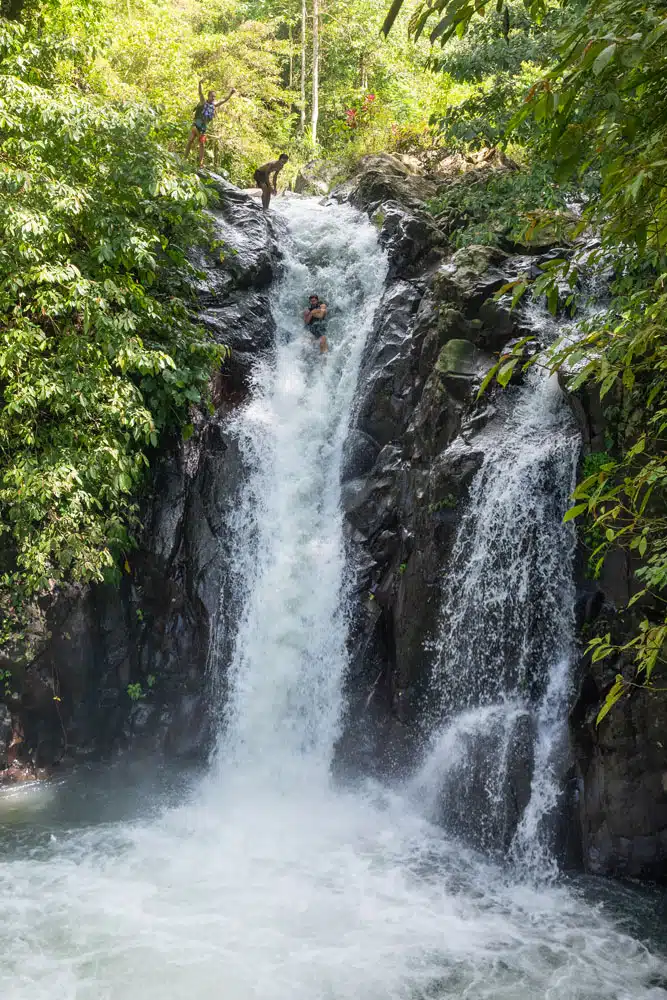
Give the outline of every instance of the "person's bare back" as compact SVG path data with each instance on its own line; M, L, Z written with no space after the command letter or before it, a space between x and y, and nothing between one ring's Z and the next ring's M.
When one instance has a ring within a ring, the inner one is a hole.
M254 175L255 180L262 193L262 203L264 210L268 209L270 203L271 193L277 194L277 176L289 159L287 154L283 153L277 160L268 162L257 168ZM271 177L273 177L273 183L271 183Z

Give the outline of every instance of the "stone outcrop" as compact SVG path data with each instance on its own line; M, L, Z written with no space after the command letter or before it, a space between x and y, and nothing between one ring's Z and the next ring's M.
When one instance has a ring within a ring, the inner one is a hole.
M121 585L71 588L41 609L27 649L15 649L15 656L0 663L0 669L11 669L13 676L4 707L0 704L0 765L7 780L17 780L66 761L130 746L188 756L206 752L210 711L206 678L210 634L220 600L233 611L234 592L228 573L230 541L222 527L244 479L243 458L226 426L246 388L246 378L257 352L271 350L274 332L267 291L280 266L276 239L258 203L220 178L215 178L221 201L214 214L215 228L224 245L222 257L203 254L198 262L206 277L197 288L202 320L232 351L213 383L214 414L193 413L194 433L188 441L173 441L158 462L144 503L143 530L138 550L129 556Z
M521 316L491 297L507 282L536 269L555 252L552 244L510 253L490 247L468 247L453 253L447 248L451 220L435 220L426 212L422 199L431 196L430 180L424 187L401 160L385 157L363 161L359 173L333 194L366 211L378 226L391 263L391 279L364 356L358 405L345 456L343 498L350 550L357 572L357 596L351 641L348 718L340 757L352 756L371 769L395 772L407 767L420 742L428 712L429 656L424 644L434 637L441 596L440 585L470 483L482 457L475 447L475 435L493 415L493 401L474 402L480 374L511 339L531 332ZM632 678L632 665L623 661L591 663L588 657L581 662L577 677L579 692L570 717L572 767L560 837L566 859L595 873L664 879L667 875L667 741L662 737L667 721L667 696L636 689L596 728L595 717L618 671ZM618 612L631 596L631 568L622 552L610 555L597 582L589 581L583 555L579 558L578 618L583 637L606 618L612 631L619 628ZM570 398L581 429L584 454L604 450L604 414L595 393L586 391Z
M521 332L521 317L490 297L524 267L526 260L484 247L470 247L451 255L446 239L418 195L429 196L429 181L421 188L403 163L385 155L364 160L359 173L333 194L367 212L378 227L390 261L390 279L362 358L359 395L345 455L342 495L350 557L356 569L356 603L350 643L351 663L348 685L348 718L340 749L340 758L352 758L374 771L397 772L408 766L422 736L430 667L428 641L434 639L441 599L441 582L471 480L483 459L474 439L494 411L490 401L476 402L477 389L494 353Z
M598 727L596 716L618 673L632 681L635 669L629 659L623 656L592 662L590 656L584 656L579 667L579 694L571 716L571 733L574 756L575 816L580 832L585 868L597 874L667 880L667 715L667 692L637 688L615 706ZM596 582L586 581L586 569L582 555L579 619L583 638L608 631L620 645L629 639L628 622L618 614L633 594L633 568L627 555L619 550L609 553ZM605 418L596 388L584 388L570 399L581 429L585 454L604 451Z

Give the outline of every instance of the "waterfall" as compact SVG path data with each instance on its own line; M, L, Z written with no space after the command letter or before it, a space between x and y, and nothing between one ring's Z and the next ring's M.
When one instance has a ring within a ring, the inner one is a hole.
M248 1000L531 1000L657 1000L665 964L586 895L586 887L535 886L468 848L423 817L402 791L368 783L339 788L328 773L339 724L345 656L345 584L338 468L363 345L384 278L386 264L370 222L350 209L288 198L275 201L286 265L272 303L278 331L276 350L259 365L249 397L232 427L250 475L230 524L238 611L221 615L216 639L234 651L218 754L205 776L176 781L166 798L143 784L131 796L93 775L92 784L54 790L55 804L35 799L28 819L0 798L0 995L7 1000ZM460 739L449 730L452 752L466 754L466 733L489 730L505 712L508 753L515 724L535 711L517 686L514 699L498 697L515 682L505 679L458 716ZM535 426L552 423L531 447L544 450L543 473L558 485L547 441L570 441L556 390L541 384L524 397L534 401ZM323 359L305 334L298 314L311 290L329 301L331 354ZM525 653L506 677L525 677L543 700L551 695ZM522 459L518 446L511 454L514 465ZM547 649L536 637L530 649ZM549 508L544 488L540 510Z
M291 234L284 242L284 276L276 291L273 311L277 329L276 355L258 364L249 403L240 412L230 431L237 435L246 464L252 470L239 505L239 515L229 528L235 537L237 578L244 583L245 603L236 633L220 760L264 771L277 778L299 758L303 765L327 773L341 713L342 676L346 666L346 628L344 598L344 554L340 500L340 464L361 354L384 283L387 265L371 224L360 224L358 214L345 206L334 209L297 201L290 205ZM327 334L331 352L322 356L316 340L304 328L302 314L313 292L328 304Z
M534 370L524 387L508 391L501 403L501 412L475 443L485 454L471 487L468 504L456 537L444 587L440 630L434 654L434 679L443 718L415 783L436 815L451 829L487 849L499 849L532 859L534 867L550 865L547 821L559 798L559 767L566 723L569 676L574 650L574 603L573 564L575 540L573 526L561 523L575 482L579 443L576 425L555 378Z

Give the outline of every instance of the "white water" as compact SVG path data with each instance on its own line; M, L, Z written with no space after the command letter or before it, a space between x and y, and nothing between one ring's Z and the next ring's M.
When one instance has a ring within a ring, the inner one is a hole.
M509 850L515 859L543 874L556 871L550 848L550 821L559 802L565 754L571 668L575 653L573 564L575 544L574 527L562 523L574 487L579 446L579 435L556 378L533 369L524 387L506 395L501 404L505 410L480 436L476 445L483 450L483 462L471 485L468 503L455 542L445 584L439 637L435 646L434 667L436 686L440 689L444 726L438 727L415 785L418 790L427 787L432 810L450 827L482 847ZM535 309L534 321L538 328L543 316Z
M236 648L227 731L212 769L179 804L145 819L110 821L81 829L32 822L26 835L7 837L0 863L0 996L5 1000L399 1000L657 1000L665 993L650 981L664 966L577 889L525 884L447 838L402 796L370 786L344 790L333 786L327 771L338 729L344 659L343 564L337 469L340 444L354 393L356 367L385 265L371 227L347 208L321 208L308 201L278 204L291 229L286 278L277 299L279 342L274 363L259 374L254 397L236 426L255 472L247 494L238 518L237 570L245 602ZM330 327L333 354L323 363L303 336L296 314L313 286L342 308Z

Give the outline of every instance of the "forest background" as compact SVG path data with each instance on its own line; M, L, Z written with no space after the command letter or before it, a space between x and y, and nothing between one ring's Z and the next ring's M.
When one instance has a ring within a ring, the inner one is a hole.
M610 547L623 547L634 565L636 621L629 639L598 634L594 656L609 656L622 644L638 669L633 683L650 683L666 640L667 524L664 501L667 410L667 264L664 253L667 176L667 20L658 4L611 0L474 3L470 0L400 3L371 0L2 0L0 27L0 447L0 603L5 637L18 633L23 603L63 583L117 578L127 564L147 470L164 434L189 433L189 407L206 401L208 378L221 353L191 319L191 246L213 238L205 210L215 196L183 156L201 79L222 98L232 86L237 92L218 112L207 143L207 163L247 186L257 165L285 150L290 156L286 182L311 158L329 159L342 176L362 154L383 150L427 157L433 150L469 151L502 144L522 169L497 177L483 189L458 187L430 207L436 213L456 208L460 221L453 243L493 242L534 226L536 217L561 217L573 196L584 206L579 230L597 236L585 267L613 266L610 306L575 347L567 344L553 355L554 371L575 365L577 385L597 384L609 411L609 447L589 461L572 516L583 518L594 573ZM575 308L580 265L569 260L536 282L553 310ZM501 385L526 363L520 348L495 368ZM627 691L628 678L617 682L616 695ZM560 291L564 281L572 291L564 304Z

